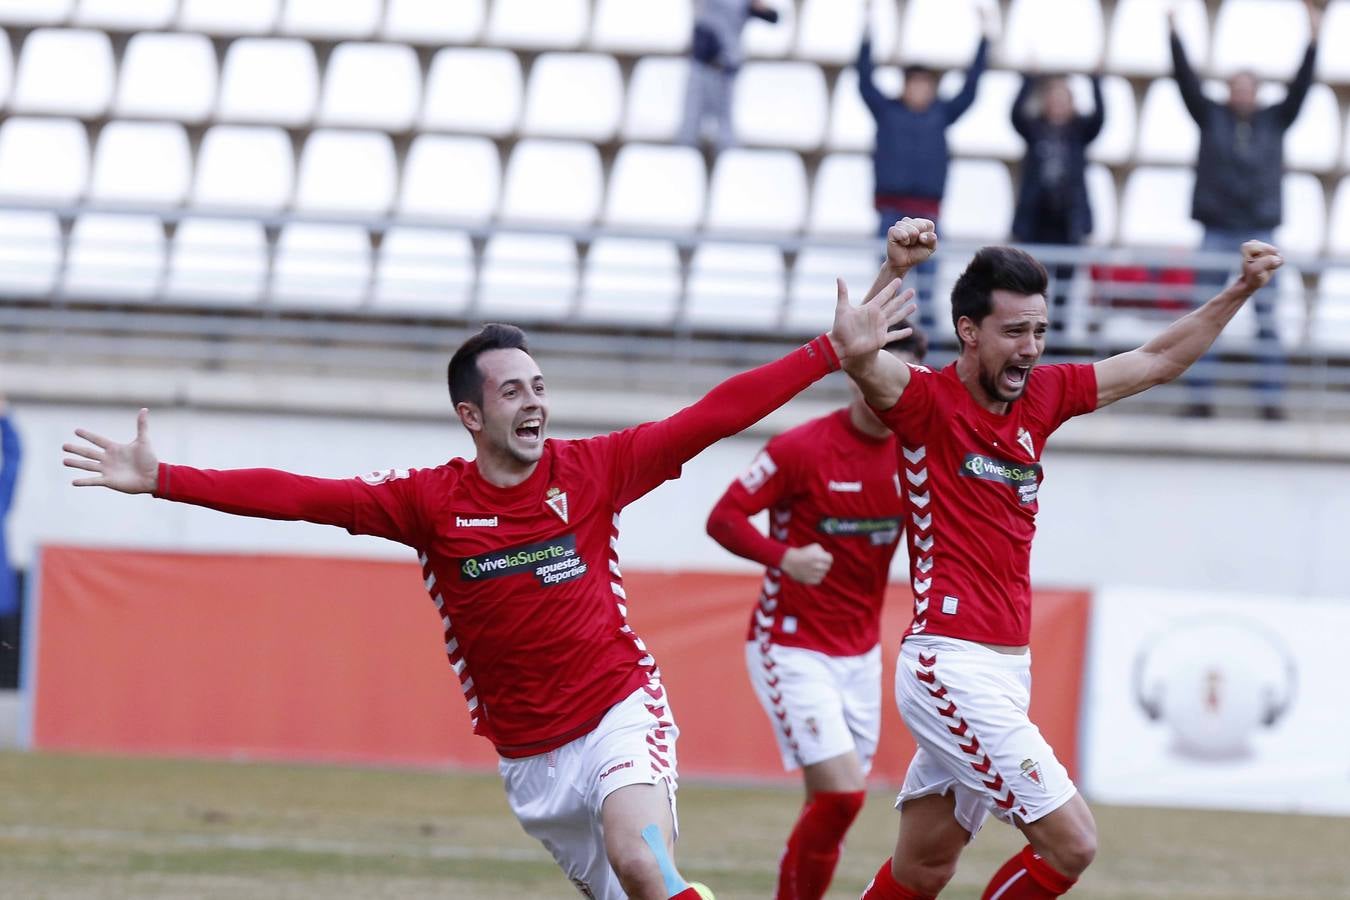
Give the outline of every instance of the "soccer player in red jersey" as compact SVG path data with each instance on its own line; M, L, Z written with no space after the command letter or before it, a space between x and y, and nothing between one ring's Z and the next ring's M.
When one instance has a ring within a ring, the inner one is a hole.
M267 469L212 471L159 462L148 441L148 411L139 412L136 439L124 444L78 429L82 444L65 444L67 466L90 472L73 483L144 494L241 515L327 524L398 541L418 550L427 590L441 615L447 658L459 679L475 732L494 742L510 805L525 831L545 845L582 894L600 900L711 897L701 886L686 884L673 864L677 726L654 659L626 621L627 598L616 553L620 510L680 472L683 464L712 443L748 427L854 355L869 355L905 331L888 331L915 309L896 281L863 306L851 306L841 281L832 330L775 362L733 377L687 408L664 420L585 440L546 440L550 401L543 376L528 352L523 332L509 325L489 325L461 346L448 364L448 384L455 411L475 443L475 460L455 459L435 468L385 471L361 478L320 479Z
M1097 841L1094 817L1029 715L1030 558L1045 441L1066 420L1178 378L1207 351L1229 321L1283 263L1277 248L1253 240L1242 245L1241 274L1230 286L1139 348L1093 364L1037 366L1047 330L1046 271L1032 256L1010 247L986 247L977 253L952 290L952 316L961 351L955 363L940 371L900 362L885 352L852 358L843 366L897 437L902 482L915 505L907 522L915 616L903 640L896 678L897 705L918 746L897 802L903 813L896 849L863 895L866 900L910 900L936 897L952 876L961 852L990 812L1021 830L1030 843L999 870L983 893L984 900L1038 900L1066 894L1095 856ZM903 219L889 233L885 281L927 258L935 246L931 221Z
M892 559L906 520L904 493L898 478L894 435L872 411L852 381L850 406L803 424L772 439L714 507L708 520L708 533L731 552L767 567L761 593L749 625L745 655L752 684L773 726L786 770L802 769L807 799L780 860L776 900L820 900L832 879L844 836L863 805L865 782L878 742L881 710L879 620ZM918 331L883 348L905 362L923 362L927 339ZM770 509L768 537L756 529L749 518Z

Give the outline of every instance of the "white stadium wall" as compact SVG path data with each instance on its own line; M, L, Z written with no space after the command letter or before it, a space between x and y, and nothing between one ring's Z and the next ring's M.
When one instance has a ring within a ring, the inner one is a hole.
M1033 562L1034 581L1046 587L1140 586L1350 600L1350 580L1345 577L1343 539L1350 530L1350 484L1345 464L1056 451L1052 443L1046 458L1047 481L1041 495L1041 522ZM60 445L78 424L123 439L134 429L134 410L99 406L19 404L14 413L25 444L24 467L9 524L10 550L14 563L26 566L37 543L78 543L200 550L249 550L399 557L407 551L377 538L354 538L334 528L244 519L173 504L69 486L71 471L62 467ZM459 425L393 419L152 409L153 444L162 459L207 467L273 466L321 476L346 476L385 468L433 465L471 448ZM664 486L631 507L624 515L621 550L627 565L652 569L746 570L752 568L722 551L703 532L707 510L763 443L756 437L722 441L686 466L684 479Z

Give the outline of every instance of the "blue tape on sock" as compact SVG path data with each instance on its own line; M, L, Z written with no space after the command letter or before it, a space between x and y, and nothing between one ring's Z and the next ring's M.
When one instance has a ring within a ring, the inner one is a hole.
M664 881L667 894L672 898L688 888L688 886L676 869L666 850L663 834L657 825L652 824L645 827L641 834L655 856Z

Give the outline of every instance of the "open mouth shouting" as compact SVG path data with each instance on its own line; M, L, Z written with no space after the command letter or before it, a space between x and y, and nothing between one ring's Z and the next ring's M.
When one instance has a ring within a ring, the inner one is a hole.
M1028 365L1022 366L1009 366L1004 369L1000 378L1000 386L1003 392L1012 396L1020 395L1025 388L1032 367Z
M521 421L517 426L514 432L517 439L528 445L536 445L542 440L543 420L540 416L532 416Z

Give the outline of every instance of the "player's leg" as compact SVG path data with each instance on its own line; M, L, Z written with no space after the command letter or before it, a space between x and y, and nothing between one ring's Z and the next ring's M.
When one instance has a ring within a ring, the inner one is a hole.
M984 900L1049 900L1067 892L1093 860L1097 847L1095 822L1086 803L1078 793L1057 809L1032 822L1019 822L1018 826L1030 843L1005 863L990 881L983 895Z

